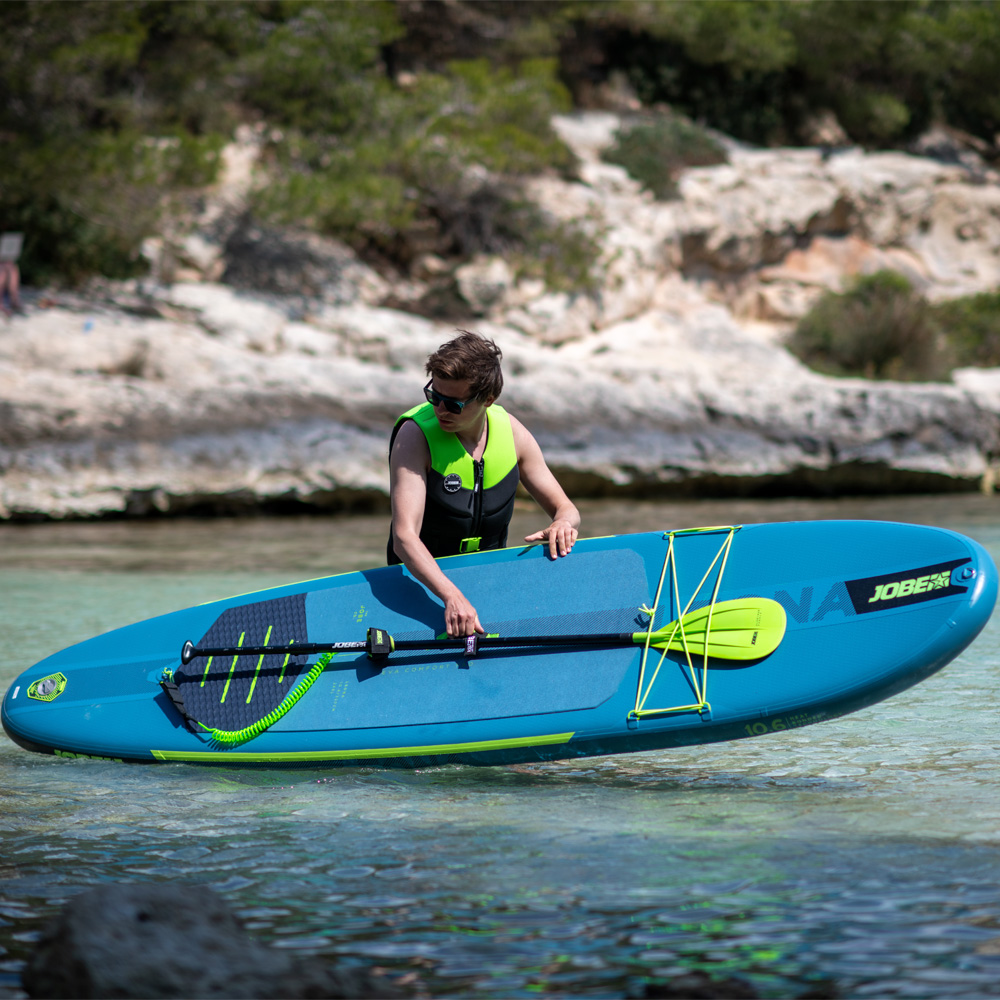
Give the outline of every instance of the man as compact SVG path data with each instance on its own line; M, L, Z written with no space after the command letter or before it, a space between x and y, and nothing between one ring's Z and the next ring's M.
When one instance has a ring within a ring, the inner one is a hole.
M525 542L547 542L551 559L568 556L578 535L580 515L548 467L539 446L525 426L495 403L502 389L501 352L493 341L465 330L430 356L425 367L430 379L424 389L427 402L408 411L397 420L390 442L390 488L392 519L387 555L390 564L403 562L413 575L444 602L446 633L454 638L484 632L475 608L436 563L436 557L505 546L519 480L552 520L548 526L525 537Z

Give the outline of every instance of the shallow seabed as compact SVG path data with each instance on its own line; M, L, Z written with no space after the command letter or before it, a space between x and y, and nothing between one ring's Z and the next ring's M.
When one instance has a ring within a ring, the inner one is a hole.
M421 995L465 997L618 997L641 993L645 981L696 969L747 978L764 997L791 997L828 983L843 997L996 997L1000 995L1000 729L1000 631L995 620L969 650L938 675L889 701L835 722L728 744L515 768L438 767L419 770L227 770L181 765L129 765L31 755L0 736L0 996L21 997L19 973L42 924L72 893L106 881L176 882L220 891L262 941L381 968ZM376 564L384 550L384 517L0 526L0 691L31 661L97 632L194 603L311 576ZM587 534L802 518L870 517L938 524L966 532L1000 558L1000 500L976 496L816 502L594 503L584 509ZM538 518L524 509L515 526L531 531Z

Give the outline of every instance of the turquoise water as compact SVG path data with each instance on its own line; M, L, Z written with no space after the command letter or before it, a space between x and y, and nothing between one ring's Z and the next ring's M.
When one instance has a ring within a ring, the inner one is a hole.
M175 882L220 891L262 941L379 968L423 995L466 997L620 997L641 992L644 982L694 969L749 979L763 996L786 997L829 983L844 997L1000 997L1000 760L997 713L1000 690L1000 631L993 621L976 643L942 673L900 696L839 721L731 744L573 762L498 769L238 771L175 765L134 766L30 755L0 736L0 996L19 997L19 972L44 921L75 891L108 881ZM384 548L384 517L361 518L0 526L0 691L27 665L62 646L134 620L237 592L377 563ZM588 533L819 517L873 517L941 524L976 537L1000 562L1000 505L990 497L964 496L806 503L595 504L584 509ZM517 525L529 531L536 518L522 510Z

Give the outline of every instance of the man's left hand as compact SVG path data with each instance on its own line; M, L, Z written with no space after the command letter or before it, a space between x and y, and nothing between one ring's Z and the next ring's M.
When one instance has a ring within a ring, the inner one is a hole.
M569 554L578 536L578 530L566 519L557 519L548 527L524 537L526 542L541 542L548 541L550 559L555 559Z

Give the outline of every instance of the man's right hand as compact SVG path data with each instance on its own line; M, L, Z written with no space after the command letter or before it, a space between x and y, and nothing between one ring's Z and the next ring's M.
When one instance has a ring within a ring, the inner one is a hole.
M480 622L476 610L461 592L456 592L447 598L445 605L445 623L447 634L450 638L459 638L478 633L484 635L485 631Z

